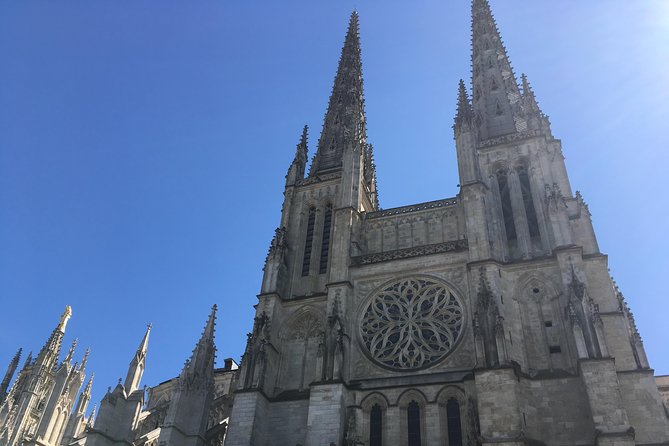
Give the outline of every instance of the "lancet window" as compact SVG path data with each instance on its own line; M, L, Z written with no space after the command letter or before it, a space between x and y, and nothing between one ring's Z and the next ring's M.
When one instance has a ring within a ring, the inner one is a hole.
M332 207L330 204L326 209L324 215L322 238L320 258L319 269L319 274L324 274L327 270L329 254L330 242L331 234L332 212Z
M411 401L407 408L407 416L408 438L408 446L421 446L421 428L420 430L421 422L420 417L421 417L419 404L415 401Z
M369 421L369 446L382 446L383 432L383 421L382 419L383 415L382 410L379 404L374 404L370 412Z
M460 403L454 398L450 398L446 405L448 434L448 446L463 446L463 437L461 423Z
M507 240L512 241L517 239L517 234L513 215L513 211L511 201L511 195L509 186L507 173L504 171L497 172L497 179L504 222Z
M527 219L530 237L537 237L540 235L539 230L539 225L536 212L533 201L528 173L526 167L521 167L519 170L518 175L521 188L522 197Z
M315 217L316 213L315 208L311 207L309 211L307 223L307 227L303 260L302 269L302 276L308 276L310 272L311 255L312 251L313 240L315 221Z

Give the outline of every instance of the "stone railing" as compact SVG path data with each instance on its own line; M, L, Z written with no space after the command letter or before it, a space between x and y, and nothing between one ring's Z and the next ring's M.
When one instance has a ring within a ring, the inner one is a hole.
M502 136L488 139L480 142L479 148L483 148L511 142L517 141L534 137L541 135L541 130L535 129L521 132L517 132Z
M379 253L363 255L351 258L351 262L353 266L359 266L382 262L421 256L451 252L464 250L468 249L468 243L466 239L462 239L441 243L383 252Z
M390 216L393 216L410 213L456 205L458 202L458 198L448 198L450 199L445 199L410 205L372 212L366 214L367 220L372 219Z

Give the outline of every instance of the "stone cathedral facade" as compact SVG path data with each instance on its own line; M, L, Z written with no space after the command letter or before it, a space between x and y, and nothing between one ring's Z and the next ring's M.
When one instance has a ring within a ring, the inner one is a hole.
M525 75L516 79L487 0L472 0L472 85L460 81L454 130L461 190L456 197L390 209L379 208L373 149L366 136L361 53L356 12L351 17L322 130L309 167L306 126L287 173L280 221L267 256L254 322L240 365L226 359L224 368L214 369L215 306L180 376L145 391L140 384L148 348L149 327L130 363L127 377L103 397L97 417L85 415L90 395L90 381L73 412L74 399L84 380L84 365L71 365L72 354L59 366L57 361L66 315L54 332L53 352L28 361L5 396L19 358L14 360L0 394L0 445L294 446L637 445L669 445L669 379L653 375L630 310L607 270L607 257L599 249L587 205L569 183L560 141L554 137ZM37 370L48 371L47 384L34 393L28 383ZM57 379L68 376L67 386Z

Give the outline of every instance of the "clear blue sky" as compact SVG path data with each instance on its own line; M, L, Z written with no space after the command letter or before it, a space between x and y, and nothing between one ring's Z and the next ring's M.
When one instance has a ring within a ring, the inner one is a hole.
M369 141L374 143L383 208L454 196L458 182L452 128L458 78L470 79L469 1L306 0L270 1L77 1L63 2L7 0L0 3L0 293L3 319L0 335L0 367L4 367L18 347L39 350L66 303L74 308L65 343L79 337L79 359L85 346L93 347L88 370L96 372L94 402L124 374L147 323L154 324L144 382L151 386L177 375L199 336L212 303L221 306L216 338L220 357L240 357L251 324L265 256L280 214L284 178L303 124L310 124L312 152L323 118L350 12L356 6L360 13ZM659 374L669 374L666 339L668 260L666 171L669 112L669 3L665 0L567 0L555 1L491 0L516 73L527 73L543 109L552 119L554 134L562 140L573 189L581 190L590 207L602 251L610 255L610 268L634 311L652 364Z

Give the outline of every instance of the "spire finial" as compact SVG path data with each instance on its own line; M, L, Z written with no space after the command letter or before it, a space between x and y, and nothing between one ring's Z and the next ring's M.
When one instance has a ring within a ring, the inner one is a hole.
M94 425L94 423L96 415L97 408L97 404L95 404L92 410L91 414L88 419L87 424L89 428L92 428Z
M90 347L87 347L84 354L79 370L85 370L86 365L90 354Z
M542 116L543 114L537 102L536 97L533 91L527 78L526 74L522 73L521 76L522 96L523 96L524 103L527 113Z
M84 393L89 395L91 394L92 386L95 375L95 373L92 373L91 375L84 391Z
M455 125L456 129L460 128L464 125L470 125L472 118L472 113L471 104L467 92L464 80L460 79L459 84L458 91L457 110L455 120Z
M57 328L60 332L64 333L68 322L72 315L72 309L70 305L67 305L64 311L61 316L60 321Z
M30 351L24 363L23 368L24 369L31 365L31 364L33 357L33 353L34 352Z
M298 181L304 179L304 175L307 161L308 147L308 126L304 125L300 140L296 147L296 150L294 158L288 170L286 177L286 185L293 185Z
M63 362L66 363L72 362L71 361L78 342L78 338L75 338L72 343L70 348Z
M10 362L4 377L0 385L0 405L3 403L8 391L11 380L14 375L18 365L22 351L22 348L20 348Z
M300 142L297 144L295 158L293 162L294 164L298 164L298 169L301 173L299 178L304 178L304 172L306 164L308 151L308 125L305 124L300 138Z

